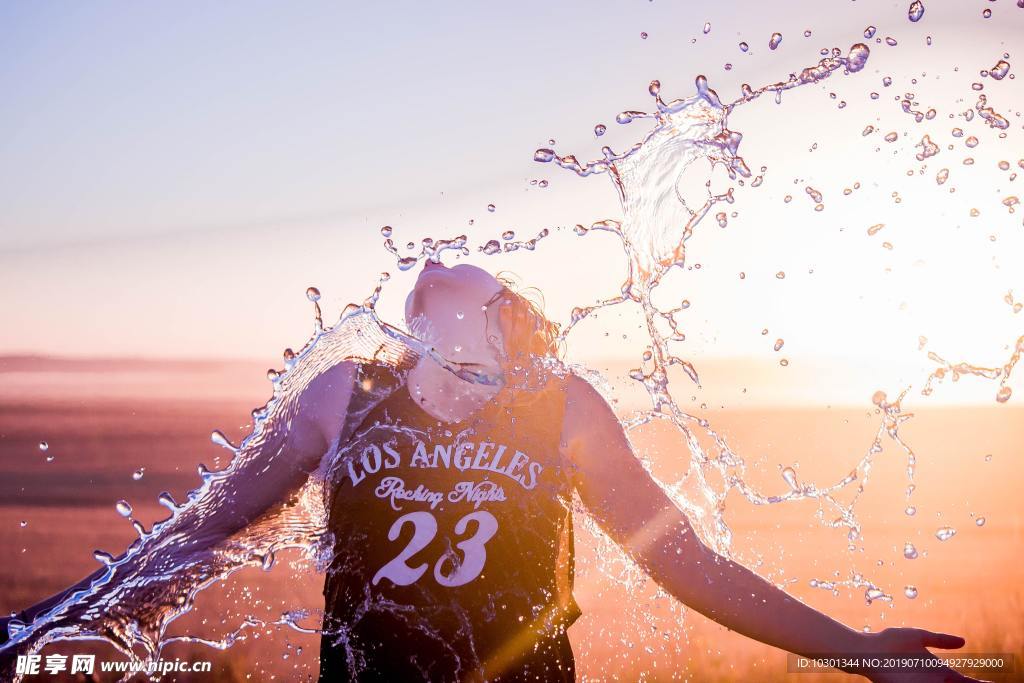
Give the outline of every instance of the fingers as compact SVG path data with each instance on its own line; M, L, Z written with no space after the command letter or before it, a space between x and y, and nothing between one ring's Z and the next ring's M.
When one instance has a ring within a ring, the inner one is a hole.
M919 629L918 633L921 638L921 644L927 647L934 647L944 649L957 649L963 647L966 641L961 637L949 634L937 633Z

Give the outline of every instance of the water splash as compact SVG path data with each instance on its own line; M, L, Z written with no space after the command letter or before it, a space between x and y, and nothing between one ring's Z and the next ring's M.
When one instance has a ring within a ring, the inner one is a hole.
M582 177L607 175L620 201L622 218L599 220L575 230L581 236L594 229L617 235L630 266L628 278L614 295L594 305L575 308L560 335L564 341L576 325L599 309L626 304L640 306L650 343L630 377L644 386L652 406L624 421L629 433L655 421L672 425L686 442L691 465L686 476L695 485L696 495L683 495L681 486L662 484L682 509L692 516L702 536L719 554L730 555L733 535L725 516L725 498L734 491L758 507L801 500L816 500L818 522L841 532L852 550L863 533L855 510L885 438L895 444L907 458L907 514L911 516L915 455L898 431L911 416L901 409L906 390L890 401L883 391L872 397L882 419L873 440L851 469L825 485L802 481L794 467L781 468L781 493L763 493L747 483L745 461L707 419L683 411L670 388L669 370L678 366L698 388L701 382L696 366L673 351L673 343L685 339L678 316L689 304L667 309L655 306L652 295L670 269L687 266L687 243L710 212L723 228L729 220L717 206L736 202L737 188L757 188L762 175L755 177L737 151L744 136L728 127L729 113L771 92L778 103L786 90L823 81L838 72L854 74L864 69L871 53L867 45L858 42L846 52L834 47L820 61L783 80L754 89L745 86L740 98L724 104L704 76L696 77L693 97L664 101L659 80L649 85L655 111L622 111L615 119L621 125L650 123L653 127L623 153L604 146L601 158L584 164L571 154L558 154L552 146L536 150L535 161L555 164ZM256 456L281 437L298 408L298 398L316 375L346 359L391 366L397 373L425 355L467 381L493 383L496 379L441 357L436 351L380 320L373 309L387 276L361 306L351 305L334 325L324 327L318 288L305 292L315 311L314 335L300 351L285 350L283 369L267 371L274 390L270 402L254 411L254 431L236 446L218 431L210 439L233 454L229 466L219 472L200 467L200 485L180 504L165 494L159 500L171 514L148 532L138 524L139 537L120 557L99 549L94 553L104 572L90 586L68 596L31 625L13 623L10 647L37 649L57 639L103 638L131 657L155 658L170 642L193 642L224 649L266 622L251 617L225 639L215 641L194 636L166 638L167 625L189 611L201 590L247 566L272 570L278 553L297 548L317 563L324 532L323 481L314 479L301 490L294 504L249 525L229 542L210 546L190 533L204 520L229 512L244 470L267 466ZM926 395L947 376L973 375L1000 382L996 400L1010 400L1009 377L1024 350L1024 336L1019 338L1013 356L999 369L949 362L929 353L938 366L921 391ZM393 228L384 225L380 235L402 271L425 259L438 260L445 251L470 254L467 235L438 240L423 238L418 254L401 256L393 243ZM684 172L698 162L722 169L735 186L714 194L709 181L700 197L682 196L678 183ZM892 601L890 593L853 569L847 580L811 580L811 586L838 593L840 587L862 590L866 603ZM527 241L515 242L513 230L476 247L484 255L535 249L548 230ZM354 398L355 415L364 415L382 396L372 387L363 387ZM1001 129L1006 119L992 109L981 94L973 111L991 127ZM921 140L921 162L939 152L926 134ZM297 623L305 614L297 612L272 623L309 631ZM635 567L618 575L627 584L640 581ZM902 552L907 560L917 559L919 551L908 541ZM123 499L116 504L118 513L130 518L133 508ZM808 185L805 191L818 207L823 194ZM774 51L782 40L776 32L768 45ZM945 168L935 178L940 186L949 178ZM916 598L916 587L906 586L904 596ZM593 134L599 138L607 129L599 124ZM875 27L867 27L864 38L874 37ZM600 383L593 374L579 370L587 379ZM781 351L784 341L778 338L773 350ZM883 224L868 229L872 236Z

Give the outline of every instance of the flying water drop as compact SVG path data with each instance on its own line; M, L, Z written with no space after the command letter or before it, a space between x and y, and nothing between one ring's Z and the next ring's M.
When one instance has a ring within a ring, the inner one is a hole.
M1010 64L1004 60L999 60L996 65L989 70L988 75L995 80L1002 80L1007 74L1010 68Z
M795 471L790 467L785 467L781 473L783 478L790 487L791 489L795 491L800 489Z
M870 50L864 43L858 43L851 46L847 59L848 59L846 67L850 73L854 73L863 69L870 55Z
M114 556L104 551L100 550L95 550L93 554L94 558L99 562L104 565L108 565L112 564L114 560Z
M909 7L908 13L908 17L911 22L918 22L923 17L925 10L923 3L919 0L913 0Z

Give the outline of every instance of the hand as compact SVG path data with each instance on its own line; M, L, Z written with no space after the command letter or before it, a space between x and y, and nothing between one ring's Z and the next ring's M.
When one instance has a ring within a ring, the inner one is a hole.
M937 657L926 648L955 649L962 648L966 641L959 636L937 633L915 628L888 628L876 634L870 634L866 644L871 656L895 656L916 657L937 661ZM917 669L913 672L890 669L863 670L859 672L874 683L978 683L978 679L965 676L947 666L937 666Z
M8 624L13 620L10 616L0 617L0 680L14 680L16 668L16 658L17 652L16 648L4 648L9 642Z

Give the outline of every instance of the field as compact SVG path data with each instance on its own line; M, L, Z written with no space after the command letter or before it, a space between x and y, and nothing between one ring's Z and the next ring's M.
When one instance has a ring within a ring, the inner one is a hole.
M1024 470L1024 410L1008 405L921 410L901 431L918 455L914 516L904 515L905 455L886 440L858 505L865 540L851 553L841 531L820 527L810 501L757 508L736 496L727 506L738 558L816 607L857 628L913 625L965 635L971 653L1024 654L1024 593L1020 585L1024 538L1020 483ZM265 400L269 389L260 368L246 363L49 362L10 358L0 365L0 534L5 560L0 571L0 611L15 610L53 593L95 569L94 548L118 552L135 536L129 524L113 510L115 501L126 498L147 526L164 515L155 498L165 489L178 499L197 482L196 465L223 466L226 452L210 443L209 432L216 427L235 438L247 433L249 410ZM649 583L627 590L608 575L626 566L599 553L583 524L578 524L577 598L585 614L571 630L581 680L806 681L847 679L841 675L787 674L785 654L746 639L684 609ZM705 414L749 462L749 482L769 494L787 490L778 466L797 463L800 480L826 484L844 476L870 444L880 419L870 407L711 410ZM201 595L196 611L171 627L172 634L188 633L215 641L238 629L246 615L273 622L286 609L319 607L321 577L302 562L279 561L273 571L247 570ZM166 681L315 680L318 638L281 627L257 625L242 630L239 642L223 651L196 644L172 644L164 657L213 661L213 673L165 677ZM665 432L638 434L637 444L653 455L657 474L672 480L686 471L680 445ZM865 603L863 590L840 589L839 595L809 586L810 579L846 579L854 568L894 595L892 602ZM92 642L61 645L60 652L97 652L120 658ZM948 524L959 531L951 540L938 541L934 530ZM902 556L905 541L913 541L921 556L911 561ZM905 585L917 586L916 600L903 597ZM313 614L302 623L317 625Z

